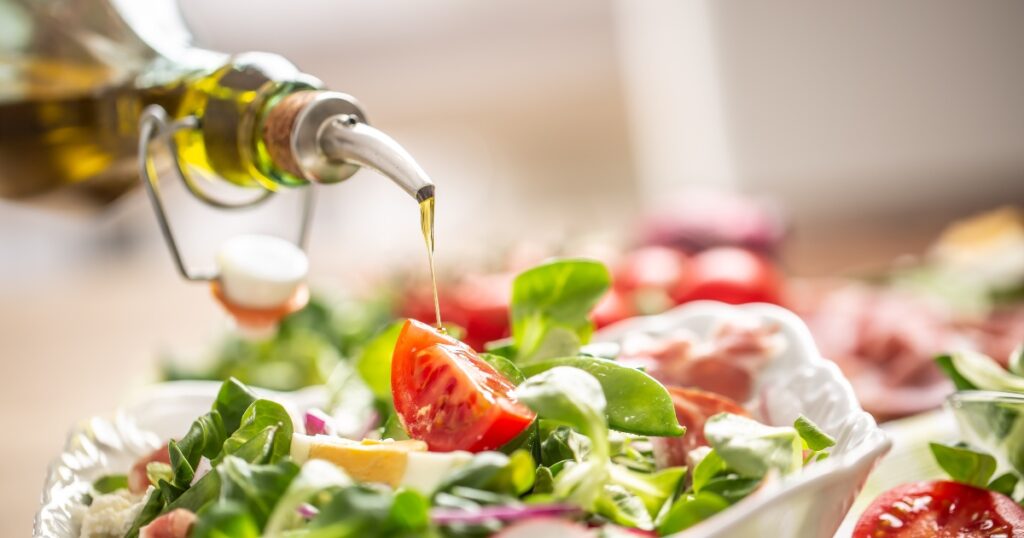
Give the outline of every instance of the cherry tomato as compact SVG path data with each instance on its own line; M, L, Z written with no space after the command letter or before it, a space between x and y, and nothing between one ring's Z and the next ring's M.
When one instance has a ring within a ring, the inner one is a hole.
M514 275L499 272L499 274L469 276L454 284L439 283L439 300L443 321L461 327L465 332L462 341L476 350L483 350L486 343L509 336L509 303ZM436 320L432 293L428 285L420 283L415 288L405 291L398 315L430 323Z
M392 359L392 393L396 410L403 425L412 438L425 441L431 451L467 450L475 452L496 449L517 436L531 424L536 414L512 397L514 385L479 356L470 347L415 320L408 320L401 331Z
M767 259L748 250L732 247L718 247L701 252L691 259L689 275L684 284L677 291L675 297L678 302L684 302L698 300L714 300L734 304L757 302L779 303L780 298L781 278L775 266Z
M671 248L657 246L641 247L629 253L618 265L615 274L615 286L626 291L635 291L639 289L657 289L671 291L682 285L687 275L687 256L681 252Z
M638 315L630 299L627 295L615 288L612 288L604 295L591 312L591 318L594 322L596 327L600 328L624 319Z
M1002 537L1008 538L1024 536L1024 508L1005 495L952 481L927 481L905 484L892 489L876 498L860 518L852 534L853 538L909 538L926 537L949 538Z
M686 428L686 432L682 437L670 438L652 438L656 457L660 467L687 465L687 454L695 448L708 445L704 432L704 425L709 418L719 413L726 412L744 416L749 416L745 409L733 400L715 393L698 389L669 386L667 388L674 404L679 424Z

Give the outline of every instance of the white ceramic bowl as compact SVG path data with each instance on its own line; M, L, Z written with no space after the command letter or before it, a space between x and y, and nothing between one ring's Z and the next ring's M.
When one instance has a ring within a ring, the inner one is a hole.
M800 413L806 416L838 441L829 458L781 481L765 487L723 512L677 535L681 538L707 537L724 538L764 536L775 538L821 538L833 536L875 464L889 450L891 442L869 414L862 410L849 384L835 364L821 357L805 324L792 312L773 305L759 304L734 306L713 302L697 302L687 304L660 315L630 319L605 328L596 335L595 342L619 342L629 334L638 332L659 336L684 328L704 337L721 320L739 315L751 316L779 326L786 345L779 355L761 370L756 380L751 410L759 420L772 425L791 425Z
M682 533L679 538L769 536L773 538L832 537L875 463L889 450L890 442L871 417L860 408L850 386L834 364L820 357L806 326L790 311L771 305L730 306L718 303L703 302L688 304L661 315L630 319L598 332L594 342L613 344L638 331L656 336L684 328L703 336L721 320L743 314L779 324L786 348L761 371L755 385L754 414L768 424L790 425L800 413L806 415L837 440L831 457L785 480L769 485L722 513ZM36 518L34 537L75 538L74 509L93 480L109 472L128 468L134 459L152 449L161 440L185 431L194 418L209 409L219 382L175 382L148 387L119 411L114 420L91 419L72 430L62 455L50 467L42 497L42 507ZM272 397L298 410L321 403L324 395L315 388L295 393L268 393Z

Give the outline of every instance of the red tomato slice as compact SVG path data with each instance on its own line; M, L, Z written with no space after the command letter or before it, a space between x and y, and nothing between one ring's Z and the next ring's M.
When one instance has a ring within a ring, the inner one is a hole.
M667 388L674 404L678 421L686 430L685 436L673 438L652 438L655 454L660 467L687 465L687 454L696 447L708 445L704 432L704 426L707 419L719 413L726 412L744 416L749 416L745 409L733 400L715 393L698 389L669 386Z
M702 252L691 259L689 274L684 283L675 293L676 301L683 302L698 300L714 300L734 304L757 302L779 303L780 298L781 278L773 264L767 259L748 250L732 247L717 247Z
M860 518L853 532L853 538L884 538L888 537L909 538L927 537L940 538L958 538L991 537L1024 538L1024 508L1002 494L951 481L931 481L905 484L892 489L876 498Z
M412 438L425 441L431 451L467 450L475 452L496 449L517 436L531 424L536 415L512 397L513 384L477 355L470 347L415 320L408 320L400 334L392 359L392 391L395 407L402 424Z

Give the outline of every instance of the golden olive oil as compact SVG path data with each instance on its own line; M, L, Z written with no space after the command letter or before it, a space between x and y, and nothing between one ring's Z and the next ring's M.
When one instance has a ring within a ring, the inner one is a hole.
M311 88L310 84L288 78L299 73L281 68L270 55L252 55L211 70L184 71L178 76L154 77L171 81L162 85L144 86L145 77L125 78L106 67L33 57L0 58L12 75L0 73L0 198L26 198L56 190L71 190L100 205L111 201L138 184L137 158L139 117L150 104L160 104L173 119L194 115L200 127L177 132L180 163L209 172L240 186L275 189L280 185L298 185L306 182L276 168L266 154L259 132L262 113L289 92Z
M435 219L434 215L435 203L435 196L432 196L420 202L420 214L421 228L427 250L432 290L436 321L436 326L440 331L444 331L440 310L439 297L436 278L434 258L434 229Z

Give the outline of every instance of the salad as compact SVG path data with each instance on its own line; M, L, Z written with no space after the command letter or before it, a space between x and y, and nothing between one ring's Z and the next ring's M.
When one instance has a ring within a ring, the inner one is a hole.
M931 454L950 479L909 483L895 487L876 498L860 518L853 533L853 538L872 538L930 536L983 537L1024 537L1024 450L1024 345L1011 354L1006 370L994 359L977 352L966 350L938 357L936 362L959 390L950 400L964 434L975 437L984 447L971 446L963 442L952 445L930 443Z
M81 536L142 538L414 536L540 536L555 531L568 537L667 535L692 527L754 494L758 489L827 457L834 440L803 416L791 426L770 426L753 419L740 402L702 386L701 376L673 377L669 374L719 367L724 349L749 357L743 368L758 368L754 358L773 351L771 347L751 347L751 335L770 339L771 329L728 321L707 342L689 341L699 351L686 356L683 366L651 371L663 379L685 379L689 386L665 385L646 371L651 341L631 350L586 346L594 328L589 313L611 284L607 269L597 261L560 259L529 269L514 279L509 315L512 335L478 352L458 339L455 328L444 331L410 319L385 328L364 349L338 387L330 413L310 408L298 422L281 403L261 398L236 378L224 382L209 411L196 419L185 433L136 462L130 470L98 479L81 509Z

